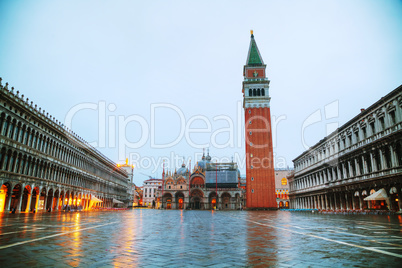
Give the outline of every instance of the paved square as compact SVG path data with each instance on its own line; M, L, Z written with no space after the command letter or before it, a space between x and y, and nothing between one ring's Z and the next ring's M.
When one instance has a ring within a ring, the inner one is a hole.
M297 212L271 211L200 211L154 210L143 209L113 212L89 212L26 214L5 214L0 216L0 261L3 267L131 267L264 267L270 266L281 267L338 267L342 266L373 267L399 267L402 262L402 216L348 215L326 215Z

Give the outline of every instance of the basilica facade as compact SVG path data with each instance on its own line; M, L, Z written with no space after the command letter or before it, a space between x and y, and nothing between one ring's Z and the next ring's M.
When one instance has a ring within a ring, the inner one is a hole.
M244 191L240 186L240 173L235 162L224 163L215 163L211 162L211 157L208 152L207 156L203 155L202 159L197 164L191 171L184 163L176 172L167 173L163 172L163 181L162 185L157 192L156 198L156 204L158 208L169 209L211 209L230 210L241 209L244 205L245 200L243 199Z

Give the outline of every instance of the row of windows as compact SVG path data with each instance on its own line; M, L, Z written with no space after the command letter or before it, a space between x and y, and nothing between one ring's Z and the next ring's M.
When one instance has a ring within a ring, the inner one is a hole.
M116 185L110 185L105 182L102 183L96 182L96 178L76 172L74 172L66 168L57 166L41 159L16 152L18 151L7 150L4 146L0 151L0 170L1 170L24 175L31 177L41 178L72 186L82 187L88 189L92 189L97 191L106 192L106 190L110 190L114 193L124 193L125 189Z
M249 91L249 95L247 96L265 96L265 89L263 88L260 89L260 88L255 89L257 88L251 89L250 87Z
M366 139L384 131L389 128L390 128L402 120L396 116L396 111L397 109L390 110L375 119L371 117L362 120L359 126L356 125L346 130L342 133L338 134L336 142L333 140L329 141L320 148L316 149L314 153L295 163L295 170L298 171L318 162L354 145Z
M97 164L93 160L83 156L81 152L77 153L72 150L76 148L71 149L64 146L59 142L58 142L36 130L14 119L10 116L6 116L3 112L0 117L0 135L11 139L15 142L32 148L39 151L44 154L85 170L103 178L118 179L125 181L123 176L105 168L104 166Z
M380 149L356 157L347 161L341 162L336 167L330 167L324 170L301 178L292 183L291 190L297 190L315 186L325 184L323 183L349 178L383 170L390 168L397 167L402 165L402 146L401 142L397 142L394 146L385 146Z

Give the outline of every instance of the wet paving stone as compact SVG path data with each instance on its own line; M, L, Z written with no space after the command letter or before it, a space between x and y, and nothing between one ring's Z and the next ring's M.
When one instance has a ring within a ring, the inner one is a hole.
M401 267L402 259L402 216L360 215L327 215L278 211L185 211L149 210L145 209L114 212L91 212L24 214L5 214L0 216L0 262L9 267L368 267Z

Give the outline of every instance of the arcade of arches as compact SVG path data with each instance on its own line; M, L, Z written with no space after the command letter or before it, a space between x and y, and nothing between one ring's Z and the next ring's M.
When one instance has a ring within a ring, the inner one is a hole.
M109 207L113 206L113 200L99 196L97 197L90 193L73 190L66 188L49 187L38 185L39 186L18 183L14 184L10 182L6 182L2 184L0 191L0 212L9 212L7 211L23 212L56 211L64 209L73 209L86 210L95 207Z
M234 210L242 208L242 193L240 188L218 188L218 195L216 192L216 188L206 188L205 179L204 175L200 172L196 172L191 175L190 188L190 192L188 186L188 180L183 176L169 176L164 185L164 191L161 204L158 206L167 209L195 209L208 210L212 209L229 210Z
M22 212L28 211L57 210L67 205L83 209L87 209L93 206L113 207L113 199L122 200L129 200L128 173L110 160L77 135L39 107L26 99L12 88L8 90L8 83L3 87L0 77L0 183L0 211L6 212L10 210Z

